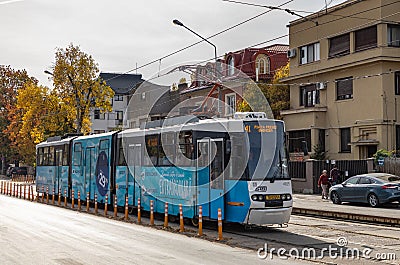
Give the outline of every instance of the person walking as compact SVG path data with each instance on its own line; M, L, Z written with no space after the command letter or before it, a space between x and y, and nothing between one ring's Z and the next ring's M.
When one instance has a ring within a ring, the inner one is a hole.
M336 185L339 181L340 175L340 173L337 166L335 164L333 168L330 172L330 178L331 186L332 186Z
M322 199L328 199L328 190L329 178L327 172L327 170L323 170L321 176L319 178L318 183L318 187L321 187L322 189Z

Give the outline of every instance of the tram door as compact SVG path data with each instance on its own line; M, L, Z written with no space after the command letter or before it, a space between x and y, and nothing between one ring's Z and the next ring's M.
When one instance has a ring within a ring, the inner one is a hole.
M95 170L96 166L95 159L96 161L95 152L95 148L93 147L87 147L85 153L84 173L85 181L85 188L84 188L86 193L89 192L89 195L90 199L94 199L94 197L96 186ZM82 197L86 197L86 194L81 194Z
M130 144L128 150L128 157L127 159L128 171L126 183L127 190L128 196L128 202L131 206L132 205L136 202L139 197L140 199L140 188L139 183L134 179L139 180L139 179L141 172L141 144Z
M58 194L59 187L62 187L63 185L62 181L63 181L62 175L63 165L63 149L60 149L64 147L62 146L61 148L57 148L56 150L55 157L55 179L54 186L55 194ZM49 190L49 192L53 192L51 191Z
M224 181L223 172L224 158L223 139L202 139L197 141L198 149L197 171L198 173L198 204L203 206L203 214L213 219L218 219L218 208L222 209L222 219L224 215Z

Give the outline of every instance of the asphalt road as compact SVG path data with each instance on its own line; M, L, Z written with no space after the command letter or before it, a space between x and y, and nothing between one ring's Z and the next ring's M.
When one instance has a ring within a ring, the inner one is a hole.
M233 247L218 243L139 225L119 221L42 204L21 200L0 194L0 261L1 265L10 264L66 264L70 265L85 264L220 264L267 264L272 262L258 258L256 249L252 250ZM305 261L300 261L275 259L272 264L311 264Z

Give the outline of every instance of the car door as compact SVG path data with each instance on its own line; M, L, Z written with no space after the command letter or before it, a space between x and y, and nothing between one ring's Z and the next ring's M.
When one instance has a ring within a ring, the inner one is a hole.
M367 194L369 192L372 182L370 178L366 176L362 177L361 176L357 184L355 185L354 190L354 201L357 202L366 202Z
M359 178L360 177L353 177L344 182L342 187L340 188L339 193L340 196L342 201L346 201L350 202L354 201L355 196L354 195L354 191L358 182Z

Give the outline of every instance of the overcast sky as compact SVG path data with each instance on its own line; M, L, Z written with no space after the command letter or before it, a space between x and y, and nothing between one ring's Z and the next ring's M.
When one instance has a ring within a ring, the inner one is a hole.
M71 43L79 45L82 51L93 56L102 72L116 72L120 73L135 69L136 65L141 66L198 41L198 37L181 27L172 24L172 19L178 19L205 38L268 10L261 7L240 5L219 0L147 0L143 1L119 0L0 0L0 65L9 65L15 69L26 69L29 75L36 77L41 85L52 86L43 70L49 70L54 63L55 48L65 48ZM282 11L275 10L209 40L217 46L218 55L248 47L289 33L286 24L298 18ZM206 60L214 57L213 47L204 42L161 61L161 65L156 63L138 70L145 79L153 76L161 69L184 63ZM283 7L301 11L317 11L325 7L325 2L331 6L345 1L343 0L294 0ZM246 2L264 5L277 6L290 0L242 0ZM267 44L280 43L288 44L288 38L284 38Z

